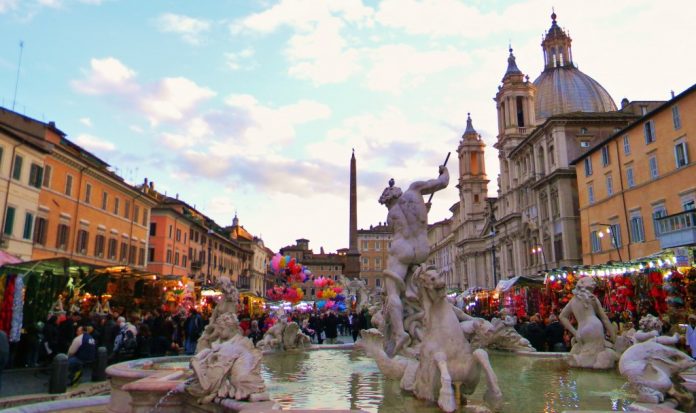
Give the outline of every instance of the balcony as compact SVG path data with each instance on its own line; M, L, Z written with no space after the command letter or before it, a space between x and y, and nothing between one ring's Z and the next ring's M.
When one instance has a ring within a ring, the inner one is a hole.
M696 245L696 210L691 210L655 219L656 225L659 232L656 237L659 239L661 248L669 248L690 245Z

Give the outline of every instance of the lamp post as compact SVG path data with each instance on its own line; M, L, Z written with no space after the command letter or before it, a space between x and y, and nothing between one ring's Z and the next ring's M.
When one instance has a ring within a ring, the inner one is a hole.
M617 236L614 230L614 225L609 224L599 223L598 226L606 227L605 231L598 231L598 238L603 238L605 233L611 237L611 241L617 252L618 257L619 261L623 261L621 255L620 249L617 240Z
M211 284L211 272L212 250L211 252L212 246L212 236L214 232L212 229L208 229L207 233L208 235L208 243L207 250L208 254L207 259L207 269L206 284Z
M532 254L540 254L544 265L545 271L548 271L548 267L547 263L543 249L541 245L534 245L531 250Z

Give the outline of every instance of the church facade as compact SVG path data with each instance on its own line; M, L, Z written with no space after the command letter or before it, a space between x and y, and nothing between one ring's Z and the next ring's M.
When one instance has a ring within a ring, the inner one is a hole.
M532 276L549 269L582 264L581 238L578 197L575 167L569 164L590 148L638 118L647 105L654 107L658 102L629 102L624 99L620 110L605 89L596 81L578 69L573 60L570 36L558 26L554 12L551 25L542 42L545 69L533 82L519 69L511 47L509 51L508 65L495 97L498 122L498 133L494 147L498 152L500 167L497 197L488 197L488 183L484 162L485 144L474 128L470 117L457 150L459 162L459 202L452 206L451 229L456 248L454 269L460 289L477 288L494 288L498 281L521 275Z

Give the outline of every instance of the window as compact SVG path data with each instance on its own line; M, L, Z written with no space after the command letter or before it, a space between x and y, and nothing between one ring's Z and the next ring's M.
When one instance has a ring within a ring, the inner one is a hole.
M182 230L178 229L176 231L176 241L181 241L181 231Z
M152 236L156 236L156 234L157 224L153 222L154 223L150 223L150 228L149 235Z
M368 241L362 241L362 250L364 251L368 250Z
M592 170L592 164L591 159L589 156L584 159L584 162L585 176L591 176L593 171Z
M592 252L597 252L601 251L601 246L600 239L598 235L598 231L592 231L591 234L591 248Z
M656 138L655 133L655 129L654 122L655 121L651 120L645 123L644 124L644 129L645 143L648 144L655 142Z
M652 179L656 179L659 175L658 170L658 166L657 162L656 155L652 155L651 157L650 155L649 161L650 175Z
M170 264L172 260L172 252L171 250L167 250L166 255L166 263Z
M689 200L682 201L682 206L684 211L696 210L696 201L693 199L691 199Z
M628 166L626 169L627 180L627 184L629 188L631 188L635 186L634 175L632 166Z
M610 156L609 149L608 145L606 145L601 148L601 152L602 162L603 166L606 166L610 164Z
M173 230L173 226L171 225L169 225L168 228L168 238L171 239L172 239Z
M381 247L382 241L378 240L374 242L375 250L377 251L381 251Z
M135 245L131 245L129 249L128 263L131 265L135 265L137 256L136 257L137 252L137 248Z
M149 262L153 262L154 261L155 253L155 249L154 247L150 247L148 253L148 260Z
M686 142L681 141L675 145L675 153L676 167L679 168L688 165L689 161L688 160L688 156Z
M128 200L126 200L124 204L124 217L127 219L131 218L130 217L130 201Z
M46 242L47 229L48 225L47 220L41 217L36 217L35 221L33 239L33 243L40 245L45 246Z
M44 168L43 178L43 182L42 183L43 187L50 188L50 184L52 168L50 165L45 165Z
M583 148L589 148L590 146L590 142L586 140L584 140L580 142L580 146Z
M594 193L592 184L587 185L588 199L589 204L593 204L595 201Z
M13 233L14 222L15 214L15 208L13 207L7 207L6 212L6 216L4 226L4 234L7 235L11 236Z
M101 208L102 210L106 210L108 206L108 194L105 190L102 194L102 199Z
M116 260L117 248L117 240L113 238L111 238L110 240L109 238L108 249L108 258L111 260Z
M0 165L2 164L2 160L4 152L4 147L0 146Z
M138 205L134 205L133 217L133 221L135 222L139 222L140 208Z
M622 246L621 233L620 228L620 224L611 224L610 227L611 242L613 246L613 247L618 248Z
M143 211L143 215L142 224L144 226L146 226L148 222L148 212L145 208Z
M179 265L179 259L180 255L178 251L176 253L175 251L174 258L174 265Z
M23 159L20 155L16 155L15 158L12 175L13 179L17 180L21 180L21 174Z
M87 183L85 189L85 195L84 202L88 204L91 203L92 184Z
M631 151L630 146L630 140L628 135L625 135L623 138L623 145L624 153L625 155L629 155Z
M76 247L76 252L80 254L87 254L88 240L89 235L87 231L83 229L80 229L77 234Z
M674 129L677 130L681 128L681 126L680 115L678 105L677 107L676 105L672 107L672 113Z
M102 258L104 255L105 240L105 236L100 234L98 234L95 238L95 244L94 255L97 257Z
M182 258L182 265L183 267L187 267L187 262L188 264L187 259L188 257L185 255L183 255Z
M609 196L613 195L613 179L611 174L607 174L609 175L606 175L606 184L607 196Z
M32 213L28 212L27 212L25 216L25 222L23 234L23 239L28 240L32 239L32 233L34 221L34 217Z
M43 179L43 168L36 164L32 163L30 167L29 185L39 189L41 188Z
M69 226L66 224L59 224L57 229L56 248L60 250L66 250L68 242L69 234Z
M145 248L142 247L138 249L138 265L140 266L144 266L145 264Z
M375 281L375 286L377 287L381 287L381 280L380 278L376 278Z
M72 192L73 178L71 175L67 175L66 177L65 194L66 195L69 197L71 197L72 196Z
M631 242L644 242L645 240L643 221L642 216L635 214L630 218L631 232Z
M667 216L667 211L664 205L665 204L660 204L653 207L653 211L652 215L653 219L654 229L655 236L658 236L660 233L659 227L657 219L661 217Z
M375 269L377 270L381 270L382 268L381 258L375 258Z
M127 262L128 256L128 244L125 242L121 242L120 247L120 256L119 260L123 263Z
M114 203L114 209L113 211L115 215L117 215L119 214L120 206L120 199L116 197L115 196Z

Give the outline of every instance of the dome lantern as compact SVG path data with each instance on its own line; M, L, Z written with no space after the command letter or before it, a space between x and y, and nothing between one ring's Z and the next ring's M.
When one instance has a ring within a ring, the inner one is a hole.
M557 16L554 10L551 15L552 23L541 44L544 52L544 65L545 69L550 69L558 67L573 66L572 50L571 47L572 40L568 34L558 26L556 19Z

